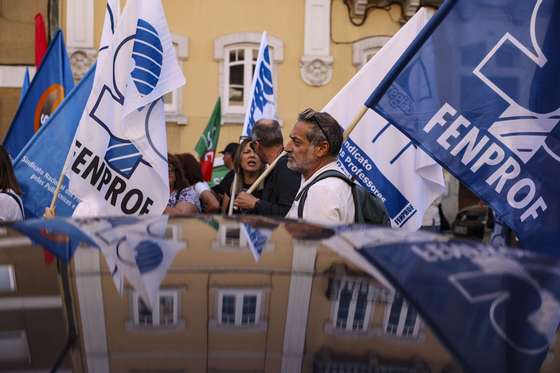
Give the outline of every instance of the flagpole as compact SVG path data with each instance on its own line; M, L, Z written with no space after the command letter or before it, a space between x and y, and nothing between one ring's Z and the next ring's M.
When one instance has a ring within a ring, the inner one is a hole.
M233 209L234 205L235 195L237 192L238 177L238 173L236 172L235 171L234 178L234 179L231 186L230 193L230 198L228 212L228 216L231 216L233 213Z
M264 180L270 173L274 168L281 157L287 154L284 150L269 166L259 177L251 186L247 191L247 193L252 194L256 189ZM343 134L343 141L347 140L350 134L366 113L369 107L363 106L350 124L346 129Z

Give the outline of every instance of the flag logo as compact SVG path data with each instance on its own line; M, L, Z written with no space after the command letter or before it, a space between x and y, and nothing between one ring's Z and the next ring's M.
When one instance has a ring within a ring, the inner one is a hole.
M529 103L531 107L525 108L519 104L519 94L513 90L511 85L503 84L495 74L495 65L506 55L514 54L521 59L528 59L538 66L544 74L548 70L557 69L558 65L555 61L549 61L547 57L555 57L557 50L547 50L553 48L557 48L556 43L545 43L544 53L535 37L538 33L538 14L543 2L542 0L535 4L532 17L536 22L531 22L530 31L532 45L526 46L510 33L506 33L490 51L475 69L474 74L494 92L510 105L497 121L490 126L489 131L502 143L521 159L523 163L528 163L541 147L555 161L560 162L560 156L551 149L547 143L550 134L559 122L560 104L557 100L541 100Z
M36 133L42 124L43 124L47 121L49 117L56 109L62 101L64 97L64 88L61 84L55 83L45 89L38 101L35 109L34 122L34 130Z
M110 137L106 153L104 157L108 165L122 176L129 179L138 165L142 160L142 156L139 150L129 141L118 138L109 133Z
M150 240L142 240L135 249L135 260L138 267L140 273L142 274L150 272L158 268L163 260L163 254L162 250L159 245L155 242Z
M131 74L132 78L139 93L144 96L150 94L155 88L159 79L163 62L163 49L162 44L156 29L146 21L140 19L138 20L132 56L135 62L135 66Z

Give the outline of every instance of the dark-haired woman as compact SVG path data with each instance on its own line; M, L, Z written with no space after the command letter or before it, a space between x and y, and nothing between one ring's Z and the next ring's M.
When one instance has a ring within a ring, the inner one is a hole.
M24 217L23 203L20 197L21 193L21 190L14 173L11 160L7 152L2 145L0 148L0 221L11 221L22 220Z
M202 175L199 162L190 152L176 155L179 160L186 179L188 182L194 189L197 193L200 200L203 212L208 213L212 213L219 212L220 208L219 201L211 190L207 182L204 181Z
M178 158L174 155L168 154L168 169L170 192L170 196L168 204L163 213L172 216L175 215L183 215L201 212L201 207L199 198L194 188L189 186L187 181L185 178Z
M237 148L233 163L234 170L237 174L238 183L236 187L236 192L245 191L250 188L259 176L264 172L265 164L250 146L251 140L247 139L242 141L239 147ZM223 212L228 212L231 190L226 192L223 200L222 209ZM260 198L262 193L262 187L253 192L253 196Z

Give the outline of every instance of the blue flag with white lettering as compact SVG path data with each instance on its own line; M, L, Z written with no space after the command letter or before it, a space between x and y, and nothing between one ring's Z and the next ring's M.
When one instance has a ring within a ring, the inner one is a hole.
M66 95L73 89L74 83L70 64L64 43L62 32L58 31L50 44L43 60L18 108L4 141L4 146L12 158L16 158L23 148L61 103Z
M324 243L328 246L334 246L340 251L344 245L355 255L354 262L370 273L378 271L411 303L430 328L461 364L466 372L481 373L527 373L538 372L551 345L555 341L560 320L560 261L531 252L506 248L494 248L470 241L448 241L442 236L428 235L423 232L405 235L385 229L362 230L357 232L343 232Z
M553 16L560 14L560 2L551 0L506 0L491 4L482 0L452 0L446 2L378 89L373 92L366 104L396 126L464 183L476 194L489 203L499 217L518 234L525 248L560 256L554 244L560 237L560 202L556 182L560 175L560 125L560 86L558 82L560 67L560 45L558 41L560 25Z
M14 161L14 171L22 189L23 193L22 197L26 216L31 217L37 217L42 216L46 207L50 206L52 196L68 155L76 130L92 88L95 65L90 70L64 100L58 109L32 138ZM66 176L56 203L56 212L58 216L71 216L79 200L67 189L68 181Z

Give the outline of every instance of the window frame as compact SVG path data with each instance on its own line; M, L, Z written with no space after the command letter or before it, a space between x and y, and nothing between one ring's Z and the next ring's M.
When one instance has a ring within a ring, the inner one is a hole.
M222 327L250 328L258 326L261 321L262 291L258 289L218 289L218 302L217 323ZM243 312L243 300L245 296L256 296L255 315L255 321L251 323L242 324ZM223 300L224 296L227 296L232 295L235 297L234 320L233 324L222 322Z
M179 324L179 292L176 290L160 290L157 295L157 305L152 312L152 324L141 324L139 321L140 317L139 312L140 308L139 305L140 295L137 291L133 293L133 318L134 326L144 328L163 328L174 327ZM171 324L161 325L160 304L160 298L167 296L172 296L173 300L173 321Z
M245 115L246 109L248 105L249 95L252 83L253 73L253 66L256 66L257 59L253 60L252 59L255 50L258 56L259 46L260 45L251 43L241 43L227 46L224 49L224 78L221 95L224 109L224 111L231 113ZM230 66L232 66L230 59L230 52L239 50L243 50L244 58L241 64L236 61L232 63L238 65L243 65L244 76L243 89L243 105L231 105L229 91ZM271 65L272 73L274 77L274 67ZM247 56L251 56L251 61L247 60Z
M0 288L0 293L9 293L17 291L17 286L16 281L15 270L14 265L8 264L1 264L0 266L0 270L6 268L8 273L9 281L9 288Z
M363 332L367 331L374 315L374 300L375 288L371 282L360 279L342 278L338 279L341 283L341 288L337 296L336 300L333 300L332 325L337 330L351 332ZM354 282L352 293L352 297L350 301L345 327L343 328L337 326L338 318L338 312L340 308L340 296L345 288L344 284L350 282ZM360 285L359 287L359 282L367 282L368 290L366 294L366 307L362 327L357 329L353 328L356 314L356 307Z
M416 314L413 330L411 334L403 334L403 331L408 313L409 308L413 309L402 295L399 295L403 298L402 300L402 304L399 316L399 320L397 326L397 330L393 333L388 332L387 329L389 325L389 320L394 303L397 296L394 292L392 298L385 308L385 311L383 327L383 333L386 335L390 335L400 337L405 337L414 338L419 335L420 325L420 316L416 310L412 310L417 313Z
M243 124L248 103L248 93L250 90L252 82L252 73L244 76L244 86L245 91L243 107L240 110L239 106L230 107L228 90L229 86L229 67L227 62L229 61L229 51L233 49L244 48L252 48L258 51L262 35L262 33L256 32L243 32L223 35L214 40L214 60L218 61L219 67L218 92L222 100L222 114L221 122L229 124ZM278 64L282 63L284 56L284 44L282 40L268 33L268 39L270 48L271 62L271 68L273 76L273 85L276 98L278 98Z

